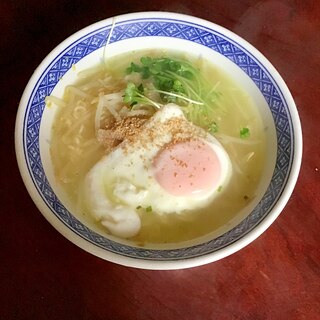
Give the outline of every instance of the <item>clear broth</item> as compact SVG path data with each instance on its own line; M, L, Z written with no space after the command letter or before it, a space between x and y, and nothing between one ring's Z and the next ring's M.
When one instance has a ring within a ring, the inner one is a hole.
M91 228L104 235L108 235L108 231L98 222L93 219L83 203L81 193L83 181L88 171L105 153L105 149L96 141L94 120L97 103L92 103L102 90L100 86L85 89L98 82L105 77L106 73L114 78L115 90L123 85L124 71L131 61L138 62L141 56L170 56L186 58L198 67L205 76L221 94L221 103L227 112L223 115L218 117L218 132L216 136L230 156L233 167L233 172L230 183L221 191L221 195L214 200L211 205L206 208L181 214L158 215L157 213L141 213L141 230L136 236L130 239L139 245L171 243L179 243L195 239L221 229L239 214L256 196L256 190L260 180L265 163L266 145L266 140L262 118L252 100L241 87L229 75L224 73L219 67L199 57L186 56L178 52L155 51L145 50L137 52L132 52L112 58L106 63L86 72L86 76L73 85L86 94L78 95L66 90L64 100L68 105L67 107L59 106L59 110L52 129L51 155L55 174L71 202L73 211L79 219ZM239 132L244 127L250 127L250 137L246 139L240 139Z

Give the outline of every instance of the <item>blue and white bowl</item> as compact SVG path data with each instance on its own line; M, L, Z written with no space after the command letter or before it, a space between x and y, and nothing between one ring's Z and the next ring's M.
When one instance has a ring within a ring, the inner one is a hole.
M232 254L250 243L265 231L278 216L286 204L293 190L300 168L302 152L302 136L299 118L294 101L284 81L268 60L250 44L230 31L210 22L193 17L179 14L163 12L147 12L123 15L98 22L72 35L53 50L35 71L23 94L17 115L15 137L17 160L23 180L33 200L46 219L63 235L79 247L101 258L123 265L149 269L176 269L196 266L212 262ZM154 48L183 50L203 55L219 64L238 81L242 83L245 89L252 96L268 128L268 154L267 165L258 191L260 196L252 203L248 213L244 219L234 222L226 232L216 237L208 237L187 245L155 249L137 247L113 238L108 238L92 230L81 222L67 207L62 193L54 178L49 149L51 127L55 112L50 108L45 108L45 97L52 93L56 96L62 96L64 87L75 79L75 72L93 65L106 54L111 55L125 52L133 49ZM108 39L107 53L103 51Z

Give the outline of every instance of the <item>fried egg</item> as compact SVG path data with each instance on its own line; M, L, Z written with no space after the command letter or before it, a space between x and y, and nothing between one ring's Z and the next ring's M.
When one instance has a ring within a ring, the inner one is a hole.
M180 108L174 104L168 104L155 113L134 136L126 139L111 152L94 165L87 175L85 181L85 201L88 209L95 219L99 221L108 229L111 234L124 238L128 238L137 234L141 227L139 208L144 208L153 212L151 214L180 214L206 206L214 200L219 195L230 179L232 166L228 155L219 142L210 134L188 122Z

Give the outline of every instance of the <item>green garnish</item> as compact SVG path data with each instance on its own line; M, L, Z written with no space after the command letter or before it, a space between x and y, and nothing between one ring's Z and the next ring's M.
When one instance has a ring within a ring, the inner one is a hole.
M217 190L219 192L223 191L222 190L222 185L220 185Z
M240 138L245 139L243 138L248 138L250 136L250 132L249 128L245 127L241 129L240 132Z
M212 119L216 116L215 112L220 108L216 102L220 95L214 88L211 83L204 78L198 69L187 61L182 59L176 59L164 57L154 58L146 56L141 58L139 64L132 62L126 70L126 74L139 73L141 77L141 81L144 85L148 81L146 87L129 82L125 91L124 102L129 104L131 107L138 104L142 104L151 105L159 109L163 103L175 103L181 107L187 119L197 125L208 129L209 133L214 133L216 129L212 127ZM158 93L160 102L154 101L154 93Z
M167 103L172 102L178 103L184 105L188 103L193 103L203 105L203 102L186 96L188 87L187 80L193 80L198 71L186 61L180 60L182 61L175 60L168 58L159 58L143 57L140 59L141 65L138 65L132 62L130 66L126 69L126 73L129 74L135 72L140 73L142 79L147 79L151 78L154 86L154 91L159 93L162 101Z
M144 88L142 84L141 84L137 87L134 83L130 82L129 82L126 89L125 88L125 92L123 100L124 102L130 104L131 107L139 103L145 104L152 105L158 109L162 106L161 105L150 99L146 96L144 94Z
M152 212L152 206L147 206L149 207L144 208L140 205L139 204L136 208L136 210L144 209L146 212Z
M216 133L217 131L218 133L218 126L216 122L214 122L210 124L208 128L208 131L212 134Z

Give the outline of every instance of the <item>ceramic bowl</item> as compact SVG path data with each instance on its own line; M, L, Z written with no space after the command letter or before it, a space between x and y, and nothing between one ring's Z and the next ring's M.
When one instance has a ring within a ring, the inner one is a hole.
M143 12L123 15L101 21L85 28L74 34L57 46L43 61L33 74L22 96L17 115L15 135L16 151L19 168L26 187L37 207L47 220L64 236L82 249L109 261L128 266L149 269L177 269L197 266L212 262L227 256L246 246L264 232L278 216L286 204L292 192L299 173L302 151L302 138L299 118L294 101L285 83L277 71L261 53L246 41L230 31L213 23L193 17L174 13L162 12ZM258 196L247 209L247 214L240 219L233 221L222 234L213 234L190 243L157 248L139 247L127 242L98 233L86 225L69 210L62 193L54 177L50 155L50 143L51 127L55 112L45 107L45 97L53 93L57 96L62 96L64 87L75 79L76 72L96 63L106 53L110 56L130 50L137 50L145 48L178 49L185 51L200 54L213 61L243 85L245 89L255 102L268 129L267 137L267 161L262 180L257 191ZM103 52L108 40L108 50Z

